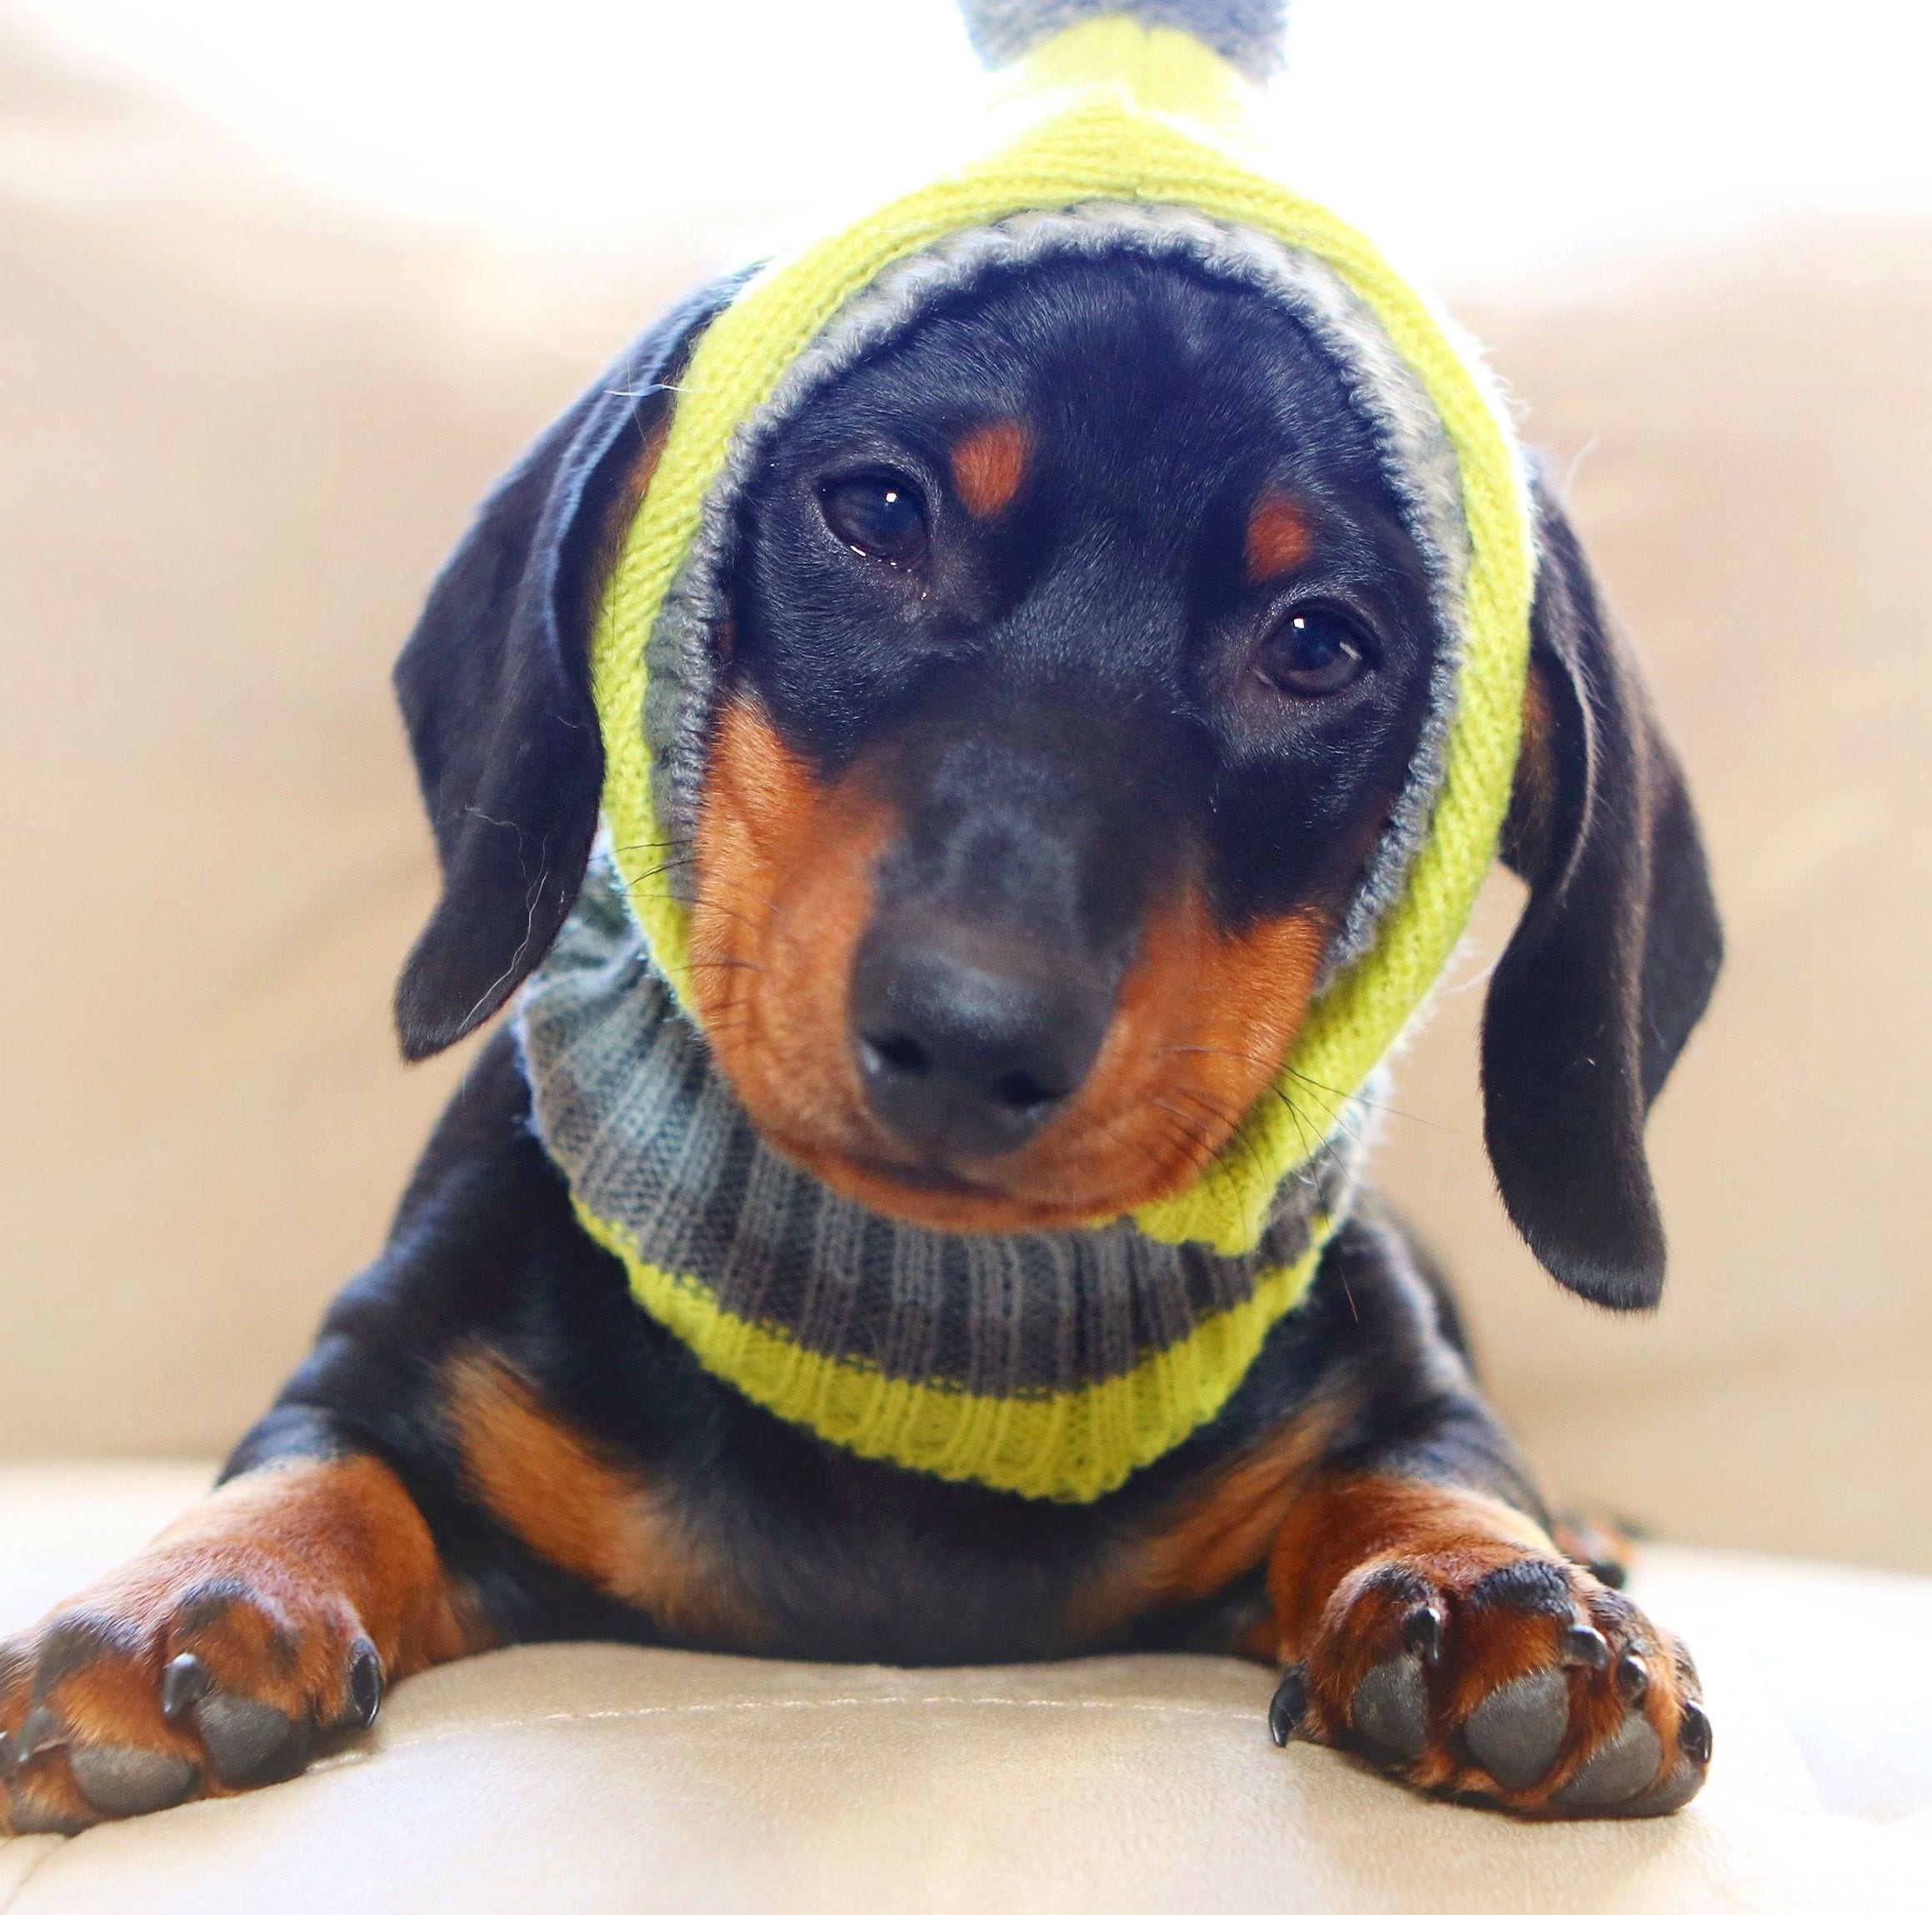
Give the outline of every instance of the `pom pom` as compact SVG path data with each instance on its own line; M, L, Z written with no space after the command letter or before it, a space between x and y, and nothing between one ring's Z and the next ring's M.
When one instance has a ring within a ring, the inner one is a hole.
M1037 43L1086 20L1106 16L1128 15L1146 26L1172 28L1191 35L1257 83L1267 81L1281 66L1288 0L961 0L970 39L984 63L994 69L1013 62Z

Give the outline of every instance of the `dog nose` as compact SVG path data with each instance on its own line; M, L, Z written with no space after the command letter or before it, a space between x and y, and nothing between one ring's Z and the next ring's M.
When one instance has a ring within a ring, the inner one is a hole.
M1017 1148L1049 1122L1085 1080L1112 1014L1112 982L1021 935L946 918L897 913L876 922L861 942L854 972L851 1022L862 1079L871 1110L886 1128L927 1161L989 1158Z

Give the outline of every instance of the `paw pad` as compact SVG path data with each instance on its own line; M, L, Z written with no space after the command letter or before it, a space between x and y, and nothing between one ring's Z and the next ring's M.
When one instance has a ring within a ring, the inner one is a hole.
M1465 1725L1464 1737L1472 1758L1507 1790L1525 1790L1540 1782L1554 1765L1569 1726L1570 1679L1561 1669L1545 1669L1522 1676L1493 1691L1473 1712Z
M1663 1761L1663 1743L1646 1717L1633 1712L1627 1715L1615 1735L1599 1746L1552 1799L1562 1809L1600 1810L1623 1803L1640 1793L1656 1778Z
M192 1717L217 1778L228 1787L244 1787L295 1774L306 1761L311 1738L309 1725L254 1698L212 1689L192 1706Z
M1355 1691L1350 1712L1354 1728L1375 1752L1400 1761L1415 1761L1425 1752L1428 1740L1429 1700L1420 1657L1406 1654L1377 1664L1365 1675Z
M68 1767L75 1782L92 1807L110 1818L143 1814L173 1806L185 1798L197 1781L197 1771L186 1758L169 1752L120 1744L97 1743L76 1747L69 1751Z

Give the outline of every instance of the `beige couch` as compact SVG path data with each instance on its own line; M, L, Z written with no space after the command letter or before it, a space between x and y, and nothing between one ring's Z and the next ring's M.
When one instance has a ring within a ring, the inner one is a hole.
M1710 1915L1722 1910L1920 1915L1932 1897L1932 1664L1919 1652L1932 1616L1932 1581L1709 1552L1659 1548L1641 1568L1636 1593L1696 1642L1721 1748L1709 1787L1690 1809L1664 1823L1524 1827L1472 1810L1419 1802L1325 1750L1273 1748L1265 1728L1269 1674L1233 1662L1165 1656L956 1672L822 1668L585 1645L521 1648L452 1666L399 1687L369 1739L288 1785L83 1834L0 1842L0 1915L207 1915L210 1911L453 1915L553 1909L577 1915L842 1915L868 1909L975 1914L1302 1910L1307 1915ZM202 1482L178 1465L0 1471L0 1535L36 1540L0 1560L0 1632L127 1550Z
M97 1459L213 1456L258 1412L337 1284L372 1252L411 1154L462 1060L404 1073L385 1024L388 981L427 903L431 862L383 681L421 588L487 477L696 262L674 238L651 269L585 274L313 211L192 127L46 65L0 34L0 807L7 820L5 1095L0 1109L0 1625L12 1626L154 1526L190 1477ZM1653 1322L1610 1322L1559 1296L1510 1238L1489 1189L1472 1095L1480 974L1512 908L1505 888L1487 903L1460 983L1415 1045L1386 1127L1381 1172L1457 1269L1497 1397L1556 1490L1631 1512L1673 1538L1932 1572L1932 1285L1925 1282L1932 1010L1920 956L1932 862L1923 741L1932 731L1922 527L1932 498L1932 235L1806 233L1473 314L1564 467L1583 528L1649 657L1701 798L1733 940L1727 982L1653 1129L1676 1257L1669 1301ZM1929 1583L1660 1550L1645 1585L1709 1668L1721 1753L1707 1797L1670 1828L1532 1830L1410 1802L1322 1753L1267 1747L1256 1672L1166 1662L960 1676L795 1670L601 1650L516 1652L401 1690L374 1743L290 1788L82 1838L0 1845L0 1908L887 1907L1771 1908L1927 1906Z

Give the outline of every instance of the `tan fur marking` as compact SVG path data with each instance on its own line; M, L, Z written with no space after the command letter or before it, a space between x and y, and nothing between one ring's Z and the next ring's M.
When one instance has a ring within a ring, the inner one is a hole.
M602 1455L590 1438L542 1404L530 1383L492 1355L473 1350L454 1358L445 1372L451 1418L469 1478L492 1514L540 1555L587 1583L645 1612L666 1628L688 1638L741 1647L756 1638L749 1608L719 1565L707 1558L665 1498L647 1481Z
M1254 508L1246 529L1246 576L1251 583L1263 583L1286 575L1305 562L1311 546L1310 529L1304 510L1291 498L1281 492L1265 494Z
M1475 1491L1403 1478L1361 1475L1332 1478L1314 1486L1295 1500L1274 1543L1268 1578L1269 1594L1281 1634L1281 1655L1287 1661L1304 1654L1325 1611L1342 1581L1385 1560L1425 1556L1435 1560L1480 1564L1480 1572L1519 1557L1525 1549L1555 1554L1551 1540L1530 1518L1498 1499Z
M998 420L975 428L953 449L951 465L954 489L973 518L983 519L996 516L1011 502L1024 477L1031 449L1031 438L1024 424L1014 420Z
M741 697L726 706L714 742L696 835L696 885L691 918L692 991L713 1050L761 1128L781 1148L836 1182L829 1172L849 1157L884 1156L888 1148L868 1114L847 1039L850 982L857 944L872 911L871 865L893 831L894 816L858 775L826 788L782 744L756 700Z
M389 1468L372 1458L360 1456L331 1461L299 1461L242 1475L223 1486L165 1531L115 1578L119 1608L169 1598L191 1575L231 1578L283 1602L292 1615L317 1598L351 1604L381 1654L390 1680L472 1650L475 1632L462 1620L421 1512Z
M672 422L674 406L667 403L661 418L646 432L635 462L606 509L601 531L601 575L607 577L620 555L626 538L643 503L664 449Z
M1083 1582L1069 1606L1068 1627L1076 1639L1104 1635L1153 1610L1214 1595L1265 1559L1299 1488L1326 1448L1346 1411L1339 1402L1312 1404L1185 1499L1157 1530L1126 1542L1107 1563ZM1260 1659L1273 1659L1276 1632L1270 1628L1259 1638Z
M1510 805L1502 834L1503 848L1511 863L1520 870L1534 873L1542 863L1555 804L1555 772L1553 748L1554 714L1542 668L1533 659L1525 687L1520 749L1514 774Z

